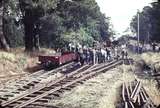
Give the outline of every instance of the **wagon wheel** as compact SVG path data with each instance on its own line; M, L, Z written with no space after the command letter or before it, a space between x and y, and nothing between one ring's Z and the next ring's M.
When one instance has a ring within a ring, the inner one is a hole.
M48 60L50 61L45 62L44 67L44 68L48 70L48 69L52 69L54 67L54 63L53 65L52 61Z

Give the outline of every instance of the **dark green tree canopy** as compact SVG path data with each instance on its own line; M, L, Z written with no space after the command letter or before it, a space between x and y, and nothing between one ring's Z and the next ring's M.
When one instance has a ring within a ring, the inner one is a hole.
M140 22L139 25L140 26L139 29L140 27L139 33L140 31L140 41L144 42L146 41L150 42L148 41L155 41L160 42L160 4L159 2L155 2L151 4L153 5L152 6L148 6L144 7L142 12L138 13L137 14L137 15L134 16L131 23L130 24L133 32L137 33L138 31L137 32L138 28L137 30L138 27L137 24L138 26L137 22L138 24L137 19L139 13L139 22Z
M110 19L100 12L100 9L95 0L9 0L7 5L5 18L6 18L6 23L4 24L5 32L8 42L12 48L13 47L25 45L26 52L27 51L33 51L37 49L41 46L42 47L64 47L68 42L77 43L92 45L94 41L94 40L99 41L104 41L108 39L112 34L110 28L109 30L110 23Z

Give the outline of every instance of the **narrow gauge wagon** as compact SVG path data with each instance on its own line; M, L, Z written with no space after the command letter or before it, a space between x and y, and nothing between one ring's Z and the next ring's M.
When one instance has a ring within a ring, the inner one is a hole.
M59 54L41 55L38 56L39 61L43 66L48 67L55 67L68 63L72 61L76 61L78 59L78 55L76 53L72 52L64 52L66 53Z

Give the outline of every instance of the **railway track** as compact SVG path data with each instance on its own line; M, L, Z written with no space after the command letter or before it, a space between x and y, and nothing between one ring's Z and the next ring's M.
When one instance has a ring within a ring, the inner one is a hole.
M74 87L78 84L83 82L84 81L97 75L100 73L105 72L110 69L120 64L124 61L120 60L118 61L113 61L109 63L99 65L95 66L90 66L86 65L70 73L66 74L65 74L57 79L58 80L53 80L39 84L36 84L36 87L35 87L15 98L11 100L4 102L2 102L1 106L5 108L36 108L34 107L41 108L48 108L52 107L53 108L53 106L49 106L47 103L52 99L59 96L61 94L66 90L69 90Z
M135 82L123 83L122 86L122 100L124 104L123 103L123 108L156 108L149 96L143 87L141 82L139 81L133 81Z
M144 88L142 83L136 79L136 78L135 76L135 81L129 82L127 83L123 83L122 86L122 90L121 94L122 98L122 106L119 108L156 108L156 107L152 101ZM133 69L131 64L133 63L131 61L133 60L128 60L130 66L132 71L134 72L134 69Z
M53 70L49 71L42 70L34 73L28 76L23 77L20 79L14 82L10 82L5 85L7 86L2 87L0 90L0 100L3 102L13 99L13 98L18 96L29 90L33 88L34 86L35 85L42 82L48 78L51 77L55 76L55 78L58 72L62 72L65 69L72 69L78 64L73 63L75 62L70 62L72 63L67 64Z

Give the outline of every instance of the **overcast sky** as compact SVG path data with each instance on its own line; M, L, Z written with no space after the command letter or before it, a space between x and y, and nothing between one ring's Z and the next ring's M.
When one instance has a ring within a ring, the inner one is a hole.
M111 17L111 20L113 24L115 31L118 31L116 32L121 33L126 30L127 27L129 27L130 20L132 19L133 15L135 15L137 11L137 9L143 10L142 9L142 8L152 2L154 0L96 0L98 4L99 5L102 12L106 14L104 15Z

